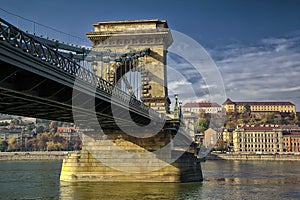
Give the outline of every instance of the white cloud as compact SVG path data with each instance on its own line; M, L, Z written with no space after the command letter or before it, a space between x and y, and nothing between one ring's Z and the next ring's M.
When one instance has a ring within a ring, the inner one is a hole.
M178 88L187 86L191 85L191 83L185 80L178 80L180 81L176 80L178 81L172 81L168 83L168 86L169 90L174 90L175 92Z
M276 101L278 100L291 101L296 104L298 111L300 108L300 46L300 37L296 36L291 38L270 38L261 40L256 46L244 47L246 46L229 46L223 49L212 50L213 57L217 58L216 62L221 72L225 85L227 96L235 100L268 100Z
M226 91L226 96L237 101L290 101L296 104L298 110L300 110L300 32L284 38L267 38L263 39L256 44L247 46L239 44L233 44L221 48L208 50L214 59L222 76ZM214 88L223 83L206 84L201 74L194 70L188 62L182 60L170 59L168 61L170 66L174 66L172 72L168 72L168 85L170 97L177 92L182 102L195 101L209 101L215 97L210 96L209 89Z

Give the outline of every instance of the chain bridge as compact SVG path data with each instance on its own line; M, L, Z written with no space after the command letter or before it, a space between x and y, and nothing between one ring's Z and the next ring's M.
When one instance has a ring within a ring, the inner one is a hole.
M76 46L27 33L21 30L3 19L0 19L0 64L1 68L0 79L0 107L1 113L26 116L59 121L72 122L82 127L89 128L96 126L94 121L89 119L95 118L109 139L115 146L123 137L127 150L138 152L142 151L152 152L156 151L170 143L175 136L180 137L169 148L169 158L174 154L175 147L187 146L183 151L189 151L192 143L191 139L180 127L182 126L180 110L176 99L174 112L170 115L170 106L171 102L168 96L166 60L167 49L172 43L172 37L166 21L162 20L140 20L105 22L94 23L94 32L85 33L92 43L92 49ZM167 182L196 181L202 180L201 168L195 157L186 152L179 156L172 166L163 166L133 177L128 165L120 170L112 169L95 159L90 163L91 153L96 145L100 154L106 155L103 141L99 143L96 136L93 141L88 139L82 152L78 154L72 154L64 160L61 176L61 180L69 181L78 180L89 180L94 176L94 180L127 181L140 181L151 176L152 181ZM139 129L135 136L127 136L120 126L130 128L132 127L132 120L138 127L147 127L148 124L153 123L162 127L158 134L147 138L137 138L138 134L142 135L150 129ZM87 134L87 138L97 133ZM158 155L149 156L161 159ZM118 113L116 116L113 110ZM89 149L89 145L94 147Z

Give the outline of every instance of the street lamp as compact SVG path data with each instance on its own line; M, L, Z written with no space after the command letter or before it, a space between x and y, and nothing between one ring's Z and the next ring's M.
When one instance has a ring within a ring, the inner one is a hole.
M97 67L98 65L96 61L95 60L92 64L92 68L95 75L97 71Z
M178 119L179 115L178 111L179 113L178 106L178 94L176 94L174 95L175 99L174 114L174 118L177 119Z

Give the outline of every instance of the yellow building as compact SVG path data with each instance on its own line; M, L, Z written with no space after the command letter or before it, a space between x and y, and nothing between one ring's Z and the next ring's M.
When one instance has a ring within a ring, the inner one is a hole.
M233 133L233 144L235 153L242 153L249 154L253 153L260 154L273 154L283 152L283 140L282 129L277 125L244 125L237 128Z
M222 133L222 138L224 143L226 143L227 147L232 147L233 145L233 130L231 129L224 129Z
M292 132L294 133L287 134L283 136L284 150L287 152L300 152L300 132Z
M296 113L296 107L293 103L289 102L234 102L230 99L228 98L222 105L222 106L226 111L227 112L236 112L241 113L245 111L247 106L250 108L251 112L281 112Z

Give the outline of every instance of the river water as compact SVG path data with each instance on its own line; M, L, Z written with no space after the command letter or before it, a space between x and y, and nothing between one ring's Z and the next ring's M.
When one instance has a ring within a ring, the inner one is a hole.
M42 161L0 161L0 199L101 199L118 200L125 199L129 200L134 199L138 200L145 199L180 199L184 200L189 199L226 199L230 200L235 199L270 199L274 200L285 199L300 199L300 162L255 161L207 161L202 164L204 179L203 183L72 183L72 184L58 181L61 167L61 161Z

